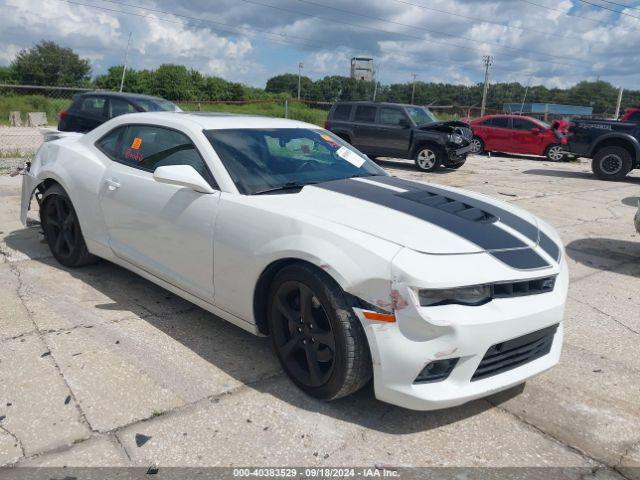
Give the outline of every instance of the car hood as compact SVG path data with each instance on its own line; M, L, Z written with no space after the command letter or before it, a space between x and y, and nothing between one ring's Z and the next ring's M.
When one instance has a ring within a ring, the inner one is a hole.
M535 217L524 211L481 195L447 187L410 181L384 176L331 181L304 187L300 193L293 195L278 195L279 199L275 206L278 210L321 219L352 228L420 252L435 254L467 254L488 252L515 268L543 268L551 265L537 252L542 249L553 259L559 258L560 249L547 235L540 231Z

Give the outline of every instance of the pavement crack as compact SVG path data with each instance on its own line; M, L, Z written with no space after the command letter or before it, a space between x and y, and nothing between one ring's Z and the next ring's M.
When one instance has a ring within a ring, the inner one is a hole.
M42 331L35 320L34 315L27 305L25 292L26 288L23 282L20 269L17 264L11 263L10 270L17 278L17 283L16 294L34 328L34 331L40 340L47 348L51 353L50 357L51 361L70 394L81 421L84 424L93 432L95 431L82 410L80 404L64 374L46 338L46 331Z
M546 431L540 427L521 416L493 401L490 397L484 399L495 408L511 417L542 435L546 438L591 462L595 467L615 469L615 465L609 465L604 461L598 459L590 455L586 452L575 446L568 443Z
M124 453L129 461L133 461L127 449L119 437L117 432L113 432L113 438L114 438L116 443L117 443Z
M17 435L12 432L5 427L1 425L0 426L0 430L3 431L14 439L20 449L21 453L21 458L25 458L26 457L26 453L23 445L21 440L17 437Z
M626 329L632 333L640 336L640 331L638 331L623 322L614 316L591 304L583 300L577 299L571 296L570 298L575 301L581 304L591 308L596 311L607 317L622 327Z

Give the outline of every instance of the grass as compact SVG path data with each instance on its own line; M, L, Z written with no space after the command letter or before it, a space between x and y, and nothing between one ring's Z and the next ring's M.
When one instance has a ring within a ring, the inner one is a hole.
M58 120L57 116L59 112L65 110L71 102L71 99L60 99L50 98L39 95L12 95L10 96L0 96L0 125L8 125L9 116L9 112L14 111L20 111L22 118L22 126L26 125L27 115L28 112L46 112L48 124L56 124Z
M284 118L285 114L284 102L276 103L262 103L240 104L201 104L201 111L220 112L259 115L263 116ZM288 109L288 118L303 121L321 126L327 117L327 111L319 109L311 108L304 104L293 102L289 102ZM190 104L178 104L182 109L191 111L198 110L198 104L188 103Z

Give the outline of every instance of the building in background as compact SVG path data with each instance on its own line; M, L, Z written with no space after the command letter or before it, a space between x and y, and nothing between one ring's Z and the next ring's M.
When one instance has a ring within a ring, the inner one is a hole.
M593 107L545 103L507 103L502 106L505 113L526 115L547 120L552 119L564 118L578 116L593 116Z
M373 58L367 57L353 57L351 60L351 78L358 80L373 81L374 75Z

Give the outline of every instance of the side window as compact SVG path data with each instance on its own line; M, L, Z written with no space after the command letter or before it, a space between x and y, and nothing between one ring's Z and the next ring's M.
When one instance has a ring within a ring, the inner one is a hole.
M173 165L191 165L210 185L218 187L204 161L198 152L195 146L187 136L177 131L161 127L142 125L129 125L124 132L115 157L116 161L132 167L152 172L159 167Z
M82 113L90 115L96 117L106 117L105 110L106 99L103 97L98 97L88 96L84 97L80 106L80 110Z
M509 119L506 117L497 117L490 120L490 126L494 128L509 128Z
M379 123L387 125L399 125L402 119L406 119L405 115L400 109L392 108L388 108L382 107L380 110L380 118Z
M354 120L361 122L367 122L374 123L375 121L377 107L371 106L357 106L356 108Z
M630 122L640 123L640 111L637 111L633 113L628 117L627 121Z
M120 98L109 98L110 110L110 118L118 116L129 113L135 113L136 111L132 104L125 100Z
M351 109L352 109L351 105L338 105L335 109L333 113L333 120L348 120L351 114Z
M123 134L126 128L121 126L112 130L97 141L95 145L99 149L109 157L113 159L116 159L119 144Z
M513 118L512 123L513 121L513 129L518 130L519 130L529 131L537 126L533 124L533 123L527 120L518 118Z

